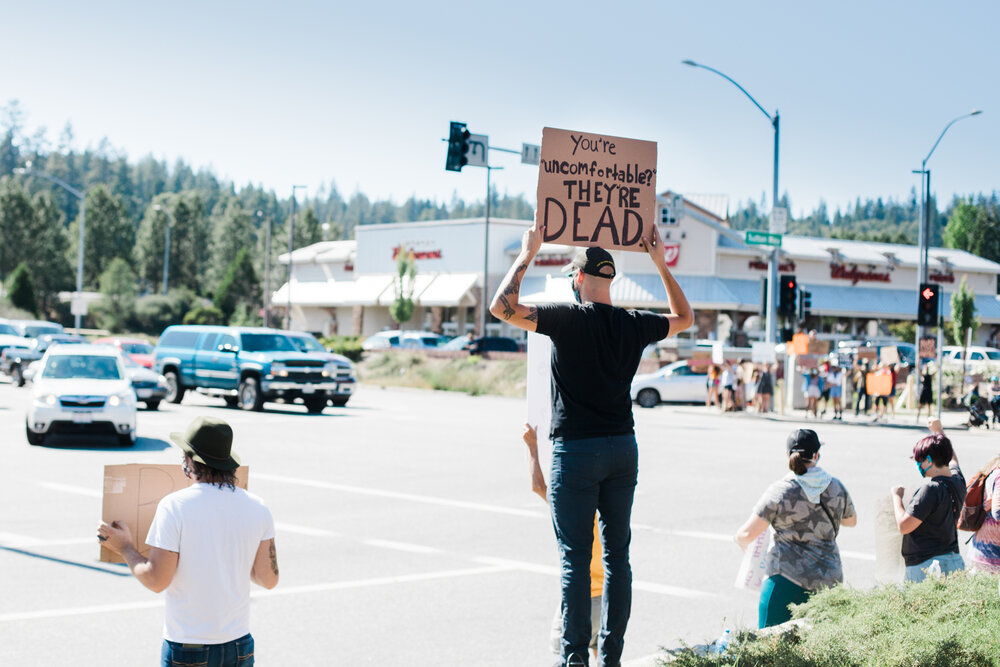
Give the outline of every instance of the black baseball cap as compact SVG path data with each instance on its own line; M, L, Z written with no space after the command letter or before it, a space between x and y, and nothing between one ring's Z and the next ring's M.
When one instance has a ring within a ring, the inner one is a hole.
M581 271L586 274L607 279L615 278L616 273L614 261L610 253L599 246L579 249L568 267L570 271Z
M795 451L801 454L806 458L813 459L820 448L821 444L815 431L808 429L798 429L789 434L786 444L789 456Z

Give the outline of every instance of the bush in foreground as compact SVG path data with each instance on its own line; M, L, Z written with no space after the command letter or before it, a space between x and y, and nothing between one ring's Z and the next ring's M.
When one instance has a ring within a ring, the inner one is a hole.
M752 632L743 632L725 656L698 656L690 648L676 653L671 667L843 667L856 666L919 667L981 667L1000 666L1000 600L997 576L959 574L943 579L930 579L922 583L898 587L890 586L867 591L838 587L820 592L806 603L793 609L793 617L807 620L810 628L767 637L755 637Z

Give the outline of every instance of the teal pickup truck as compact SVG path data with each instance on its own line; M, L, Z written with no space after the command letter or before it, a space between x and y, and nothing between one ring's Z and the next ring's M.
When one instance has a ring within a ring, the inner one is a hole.
M154 369L165 377L168 387L167 402L180 403L188 390L222 397L230 407L259 411L265 402L274 401L289 403L302 402L310 413L321 413L329 402L343 406L355 388L356 380L353 367L347 359L331 354L319 355L301 351L287 332L275 329L192 325L178 325L164 330L154 351Z

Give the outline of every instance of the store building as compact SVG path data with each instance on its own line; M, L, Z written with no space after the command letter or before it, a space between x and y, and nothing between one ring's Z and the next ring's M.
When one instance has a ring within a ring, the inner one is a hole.
M469 331L478 334L482 328L483 278L487 274L486 303L520 250L521 237L531 221L491 218L488 224L488 250L484 218L358 226L355 241L322 242L281 256L281 263L292 261L292 279L272 294L272 312L282 315L290 299L293 327L328 335L339 333L366 336L396 325L389 315L389 306L396 298L398 286L394 278L397 252L413 252L418 272L411 291L416 312L402 328L432 330L454 335ZM681 196L667 191L658 197L660 229L670 266L696 313L696 324L688 335L742 344L762 337L763 282L767 274L768 248L744 244L744 234L729 229L725 196ZM853 336L877 335L887 323L916 319L918 248L914 246L791 236L783 237L779 274L795 274L799 287L812 292L812 315L806 327ZM950 297L964 277L976 296L977 315L981 324L976 337L981 344L1000 339L1000 303L997 292L1000 264L957 250L933 248L929 252L929 279L942 285L944 316L950 319ZM615 252L618 274L611 287L615 305L665 311L668 306L666 294L652 263L644 252ZM522 303L569 302L573 298L563 269L576 249L545 243L522 282ZM487 314L487 334L522 336L521 332Z

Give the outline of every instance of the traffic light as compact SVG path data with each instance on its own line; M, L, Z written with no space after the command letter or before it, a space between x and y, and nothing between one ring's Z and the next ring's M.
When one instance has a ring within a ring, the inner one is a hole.
M466 127L465 123L452 121L450 124L450 129L446 162L446 170L459 171L467 164L468 160L466 156L470 134Z
M804 289L799 289L799 307L798 311L800 320L804 320L811 316L811 292Z
M796 310L797 285L795 275L780 275L778 307L777 312L780 316L795 318Z
M917 322L921 326L938 326L938 321L939 299L940 286L935 284L925 283L921 283L919 288Z

